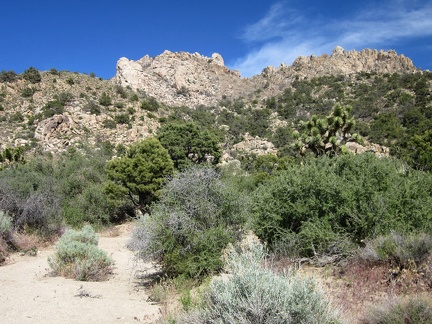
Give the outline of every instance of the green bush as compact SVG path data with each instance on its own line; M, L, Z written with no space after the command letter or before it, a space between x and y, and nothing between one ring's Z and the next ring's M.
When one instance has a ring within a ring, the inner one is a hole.
M199 279L222 268L221 253L222 249L229 243L237 240L240 227L244 222L247 204L239 192L232 187L221 181L217 172L210 168L192 167L178 174L168 182L162 191L160 201L151 207L150 215L146 215L140 220L140 224L134 231L130 247L135 250L140 258L160 261L166 274L170 276L182 276L188 278Z
M13 225L16 230L21 230L26 229L42 236L48 237L57 234L62 227L61 207L60 205L61 197L53 185L54 181L53 173L53 169L50 162L41 159L36 161L29 161L25 164L19 164L14 167L3 170L0 174L0 209L9 214L12 218Z
M55 96L57 102L58 101L63 106L70 102L74 97L73 96L70 92L61 92Z
M192 164L200 164L207 163L215 165L218 163L222 153L219 143L218 137L211 131L201 129L194 123L189 122L187 123L171 123L165 124L158 130L158 138L161 143L168 151L174 163L175 168L181 171Z
M94 101L90 100L92 101L88 101L84 106L83 109L85 112L89 112L90 114L99 115L100 115L101 111L101 109L99 105ZM115 125L115 123L113 124ZM115 128L115 126L113 127Z
M159 108L159 104L154 97L149 97L148 99L144 99L141 103L141 109L146 110L150 112L154 112L158 110Z
M4 210L12 217L14 227L18 230L28 229L42 235L56 235L65 223L74 227L79 227L86 223L101 226L120 220L127 205L126 200L119 196L114 207L103 190L103 185L107 179L105 168L106 161L111 158L112 151L108 149L88 149L82 146L81 151L75 151L71 149L64 153L58 154L55 159L45 155L36 156L22 164L17 164L12 168L8 168L0 172L0 210ZM13 155L10 149L8 156L13 159L19 156Z
M432 236L428 234L422 233L418 234L414 233L404 235L392 232L391 234L384 236L380 236L368 242L367 243L365 248L360 255L365 259L373 261L387 261L401 268L409 268L419 266L432 251Z
M36 89L31 87L28 87L24 88L21 92L22 97L28 98L33 96L33 95L36 91Z
M119 85L116 85L115 87L115 91L122 99L126 99L127 98L127 94L126 89Z
M104 191L104 184L107 180L105 169L106 160L110 158L111 152L105 150L89 149L82 153L78 151L70 151L59 156L60 160L55 166L54 173L58 192L63 197L61 207L62 215L67 224L73 227L80 227L85 223L89 223L97 227L109 224L110 222L115 221L120 217L118 208L111 205L109 198ZM118 197L118 206L125 206L125 201L122 197Z
M100 250L97 246L98 242L98 238L90 225L86 225L81 231L69 230L61 237L56 246L56 251L54 256L48 259L49 264L55 274L82 281L100 281L105 279L111 271L111 267L113 262L104 251Z
M263 183L255 194L254 213L254 228L257 235L272 247L279 246L281 242L295 244L292 248L302 255L313 255L317 253L343 253L343 249L349 241L359 243L363 240L395 231L403 233L419 230L432 233L431 219L432 215L432 175L409 169L401 162L389 159L380 159L368 154L361 155L347 155L332 159L325 157L305 160L303 165L288 166L287 170Z
M8 71L2 70L0 73L0 82L8 82L10 83L15 81L17 76L17 74L12 70Z
M129 124L130 122L130 118L128 114L127 113L123 113L114 116L114 119L117 124Z
M55 68L51 68L49 71L50 74L55 75L60 75L60 72Z
M42 111L45 117L48 118L49 118L57 114L62 114L64 111L64 105L60 102L56 100L52 100L54 101L50 101L42 107Z
M108 106L112 104L112 100L110 96L105 91L101 96L99 100L99 104L103 106Z
M341 322L332 310L323 292L319 290L312 279L302 278L292 273L284 273L278 274L273 272L266 260L266 254L262 245L255 243L250 243L237 252L233 247L228 251L227 266L229 272L227 276L215 278L210 284L209 291L203 296L204 300L201 307L180 319L179 323L252 323L256 324L281 323L337 323Z
M0 211L0 238L5 238L8 236L12 229L12 218L5 212L1 210Z
M428 297L411 297L404 299L400 298L387 301L368 310L367 315L362 319L361 323L368 324L402 324L411 323L415 324L428 323L432 323L432 300Z
M117 122L115 120L111 119L105 119L102 123L104 128L113 129L115 129L117 125Z
M31 67L24 71L22 75L24 79L34 84L41 82L42 78L40 73L36 68L32 67Z

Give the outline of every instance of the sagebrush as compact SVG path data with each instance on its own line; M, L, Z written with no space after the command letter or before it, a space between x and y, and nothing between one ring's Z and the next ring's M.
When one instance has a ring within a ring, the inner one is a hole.
M227 266L228 274L213 279L210 284L208 292L204 295L201 307L192 311L180 318L179 323L252 323L256 324L297 323L340 323L338 317L331 307L323 292L317 286L313 280L308 278L302 278L294 273L287 272L276 274L266 260L266 253L264 247L258 243L250 243L238 251L234 248L228 249Z
M100 281L106 279L111 270L113 262L106 253L98 248L98 238L91 225L85 225L81 231L69 230L61 237L56 246L56 251L53 257L48 258L49 265L52 269L54 274L82 281Z
M411 323L415 324L432 323L432 298L425 296L413 296L415 297L390 299L369 309L366 316L362 319L361 323L366 324L402 324Z

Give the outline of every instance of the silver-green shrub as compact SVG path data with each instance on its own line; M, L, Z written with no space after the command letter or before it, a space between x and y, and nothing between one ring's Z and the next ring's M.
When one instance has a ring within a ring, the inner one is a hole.
M188 314L179 320L183 323L251 323L257 324L288 323L340 323L339 319L331 309L329 303L324 294L316 285L313 279L307 278L302 278L298 275L293 273L275 273L266 262L266 253L264 247L257 243L251 243L239 252L232 248L228 254L227 261L228 275L213 279L204 300L202 308Z
M56 246L56 254L48 259L49 264L55 274L82 281L99 281L105 279L111 271L111 267L113 262L106 253L98 248L98 238L93 229L90 225L86 225L81 231L69 230L61 237Z
M424 296L422 297L416 296L405 299L399 298L384 301L383 303L376 305L367 311L367 315L362 319L361 323L368 324L384 324L389 323L394 324L417 323L432 323L432 302L431 298Z
M6 213L4 211L0 210L0 237L3 237L7 235L12 229L12 220L10 216Z
M393 232L384 236L379 236L367 242L366 246L362 251L360 257L369 261L388 261L398 266L406 268L419 265L432 251L432 235L424 233L401 234L396 232Z
M216 272L222 268L221 252L227 245L237 240L246 215L247 203L241 195L232 185L223 181L217 171L209 167L194 166L186 169L168 181L163 188L160 200L151 207L150 214L143 216L133 234L129 247L136 252L138 257L158 261L166 274L173 277L180 276L197 279Z

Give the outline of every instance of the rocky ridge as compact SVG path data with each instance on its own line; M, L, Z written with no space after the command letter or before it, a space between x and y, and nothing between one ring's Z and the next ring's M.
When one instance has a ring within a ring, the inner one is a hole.
M192 54L183 52L175 53L167 51L153 58L145 56L136 62L123 57L117 63L117 72L113 80L117 84L130 87L136 90L144 90L148 95L156 97L165 104L177 106L184 105L194 107L201 105L211 105L216 103L224 96L231 98L242 97L251 99L258 96L263 97L273 96L280 93L296 79L306 79L326 75L348 75L361 72L394 73L412 73L417 70L410 59L393 51L380 51L367 49L360 51L346 51L338 45L330 56L325 54L318 57L314 55L308 57L300 56L290 66L283 64L278 68L270 67L265 68L261 74L250 78L241 78L240 73L225 66L221 54L214 53L211 58L196 53Z
M123 57L117 63L117 72L113 82L122 86L128 86L136 90L143 90L149 95L157 98L165 104L177 106L193 106L213 104L224 95L228 97L238 97L254 87L250 81L241 79L239 71L233 71L227 68L221 55L214 52L211 58L203 56L197 53L192 54L184 52L174 53L166 50L161 55L151 58L147 55L136 62Z
M216 53L209 58L199 54L165 52L153 58L146 56L136 62L122 57L117 64L117 75L111 80L104 80L91 76L65 71L52 71L42 72L41 82L35 83L19 78L13 82L0 83L0 148L22 146L37 147L53 153L64 151L69 147L85 142L91 145L107 141L114 145L126 145L154 134L159 126L159 118L165 118L177 108L162 107L156 112L149 111L142 107L142 102L152 97L168 106L186 106L191 107L216 105L224 98L230 99L243 98L249 108L258 109L262 100L280 94L295 81L326 75L348 75L361 72L398 73L412 73L417 71L410 59L393 51L364 50L360 51L346 51L338 46L330 56L324 55L297 58L291 66L282 64L279 68L266 67L260 75L243 79L238 71L233 71L226 67L222 56ZM252 139L244 134L245 141L233 150L267 153L269 149L273 152L272 144L258 139ZM62 110L52 115L46 115L46 105L64 95L68 97ZM105 105L100 103L105 93L112 101ZM278 122L277 113L272 120L272 127L278 128Z

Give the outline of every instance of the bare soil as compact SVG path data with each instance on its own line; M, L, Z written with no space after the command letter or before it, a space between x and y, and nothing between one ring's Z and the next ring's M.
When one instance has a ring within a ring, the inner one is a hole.
M0 323L138 323L152 323L160 317L160 307L156 304L149 302L142 280L142 274L157 271L152 264L136 264L133 255L126 247L130 234L130 224L115 227L112 231L102 234L98 245L111 256L115 263L113 273L107 281L99 282L82 282L64 278L51 276L47 258L54 253L54 246L44 248L37 252L36 256L17 254L12 254L6 265L0 267Z

